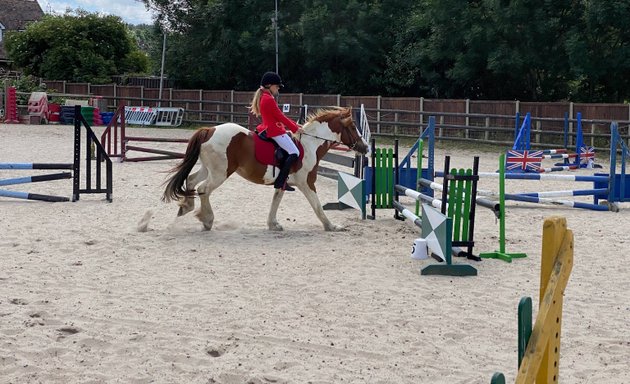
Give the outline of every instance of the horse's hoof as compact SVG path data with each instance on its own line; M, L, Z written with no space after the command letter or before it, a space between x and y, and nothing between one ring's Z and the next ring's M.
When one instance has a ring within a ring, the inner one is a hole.
M194 210L195 206L194 204L194 200L191 199L183 201L180 201L179 208L177 216L182 216Z
M326 231L337 232L342 232L347 230L345 227L337 225L331 224L330 226L326 227L325 228Z
M269 223L268 226L269 230L274 231L282 231L284 230L282 226L280 224L276 223Z
M212 227L212 224L203 224L203 228L204 226L203 230L206 231L211 231Z

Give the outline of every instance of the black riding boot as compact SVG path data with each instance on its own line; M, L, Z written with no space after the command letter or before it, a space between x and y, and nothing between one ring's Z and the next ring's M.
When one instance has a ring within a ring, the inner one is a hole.
M274 188L279 189L283 189L286 191L295 191L295 189L286 184L290 171L292 166L298 158L298 155L292 154L287 157L284 163L275 180L274 184Z

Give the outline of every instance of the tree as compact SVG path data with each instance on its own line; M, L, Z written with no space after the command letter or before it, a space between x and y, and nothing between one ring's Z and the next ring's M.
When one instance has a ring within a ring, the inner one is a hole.
M144 72L149 62L145 55L139 53L137 46L123 20L116 16L104 16L77 10L77 16L68 14L61 16L46 15L41 21L30 24L25 31L8 34L5 45L8 55L14 62L16 66L23 69L26 74L54 80L101 83L111 81L111 76L115 74Z
M273 43L269 15L265 10L269 6L259 1L246 1L245 5L238 1L218 0L203 1L197 0L182 0L174 2L158 0L144 1L158 12L157 21L167 33L167 46L165 70L170 79L175 80L179 86L191 88L236 89L250 89L258 84L261 73L274 68L274 55L263 54L263 50Z
M570 91L570 98L577 101L604 102L626 102L630 96L630 29L629 20L627 16L630 12L630 4L626 1L594 0L585 2L579 17L575 19L566 42L566 48L568 55L571 72Z
M410 6L408 1L398 0L371 1L355 0L344 2L333 0L313 0L305 2L279 1L279 40L280 72L290 92L341 92L361 94L382 91L383 73L398 20ZM208 1L182 0L175 2L163 0L144 0L147 5L158 11L158 21L170 31L166 65L170 78L177 78L179 85L215 88L251 89L257 86L261 73L275 68L275 31L272 20L275 16L273 2L213 0Z
M163 41L163 33L158 24L150 25L143 24L139 25L130 25L129 28L130 32L137 44L139 50L134 54L139 55L141 54L148 59L147 73L156 76L160 74L161 66L161 61Z
M306 3L300 18L287 28L298 30L295 49L289 50L290 58L302 62L300 67L295 68L292 74L300 78L300 89L306 92L325 93L366 94L374 93L383 94L386 81L384 74L391 48L391 43L396 33L398 23L411 7L410 2L393 0L381 1L365 1L353 0L342 2L332 0L314 0Z

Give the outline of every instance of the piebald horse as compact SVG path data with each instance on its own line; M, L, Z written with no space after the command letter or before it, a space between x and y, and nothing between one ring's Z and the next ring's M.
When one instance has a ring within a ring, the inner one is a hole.
M201 206L196 215L206 230L212 230L214 215L209 199L211 194L235 172L245 179L256 184L272 185L278 170L272 166L263 164L256 160L253 133L245 128L233 123L226 123L213 127L201 128L194 133L188 143L185 156L179 164L171 170L172 175L168 178L162 200L166 202L177 199L179 206L178 217L194 210L195 187L200 199ZM352 118L351 108L322 109L310 116L302 128L303 132L298 138L303 149L303 158L294 165L288 180L289 185L295 186L304 194L326 231L341 231L343 227L333 224L326 216L317 195L315 186L319 162L334 144L342 143L359 154L366 154L369 146L361 136ZM267 221L268 229L278 231L283 230L276 217L278 208L284 193L283 189L275 189ZM190 175L199 158L201 162L201 168Z

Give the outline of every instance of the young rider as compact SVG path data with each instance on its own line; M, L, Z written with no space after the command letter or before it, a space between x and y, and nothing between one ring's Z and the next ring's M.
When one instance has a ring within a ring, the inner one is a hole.
M279 90L283 87L282 81L279 75L274 72L267 72L261 78L260 85L254 96L250 107L252 112L257 116L262 118L262 123L257 126L256 130L259 134L265 132L267 137L274 140L278 145L288 153L288 156L274 183L274 188L289 191L295 190L286 183L290 172L291 167L299 157L299 151L288 132L296 133L301 132L301 128L293 121L284 115L284 113L279 109L276 98L279 94Z

